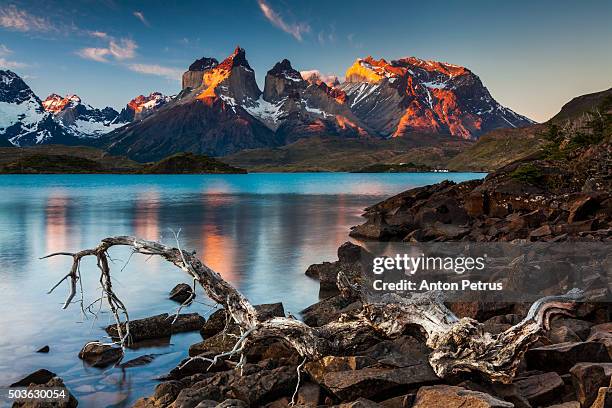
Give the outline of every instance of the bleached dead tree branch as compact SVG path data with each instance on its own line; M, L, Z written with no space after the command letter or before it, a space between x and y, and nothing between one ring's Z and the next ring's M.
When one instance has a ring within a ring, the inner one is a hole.
M430 363L437 375L443 377L460 372L478 372L491 381L509 383L514 376L521 358L531 344L537 340L542 330L548 328L551 315L570 313L583 293L575 289L562 296L548 296L534 303L523 321L501 333L496 335L484 331L482 324L470 318L457 318L444 304L438 294L429 292L405 298L398 295L389 294L374 302L365 301L360 312L319 327L311 327L300 321L291 318L279 317L263 321L251 303L216 272L205 265L192 253L156 242L128 236L107 237L95 248L73 253L55 253L47 256L67 255L74 259L71 270L53 289L70 277L70 292L64 308L68 306L75 294L80 262L84 257L95 256L100 273L100 281L110 308L115 318L122 345L129 340L129 317L125 306L112 290L110 271L107 260L107 251L114 246L130 246L134 252L150 256L159 256L178 267L198 281L208 297L224 307L230 317L240 328L240 335L233 349L212 359L204 359L214 365L218 359L240 355L239 368L245 362L244 351L254 342L270 338L280 339L292 347L305 359L311 361L327 355L341 355L354 348L367 336L374 334L387 338L394 338L404 333L409 326L419 325L427 336L427 345L431 348ZM359 285L340 273L337 286L345 296L359 297ZM126 334L122 332L120 315L125 317Z

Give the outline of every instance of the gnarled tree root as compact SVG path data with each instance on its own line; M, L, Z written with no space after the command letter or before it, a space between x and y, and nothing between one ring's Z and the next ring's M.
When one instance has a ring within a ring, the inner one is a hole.
M278 318L262 321L249 301L217 273L205 265L192 253L156 242L143 240L128 235L104 238L97 247L74 253L56 253L45 256L67 255L73 257L73 267L63 280L70 278L70 293L64 307L70 304L76 293L77 282L81 275L79 268L82 257L96 256L101 274L100 279L104 293L118 326L122 346L129 342L129 318L125 307L112 290L108 260L108 250L114 246L129 246L136 253L152 256L159 256L174 264L199 282L209 298L223 306L241 330L241 336L232 350L217 357L225 357L240 354L239 368L245 360L243 352L253 342L268 338L276 338L284 341L296 350L305 360L315 360L327 355L340 355L353 348L365 337L374 333L385 338L393 338L402 334L410 326L419 325L427 337L427 344L432 350L429 361L436 374L442 378L460 372L477 372L491 381L509 383L515 375L519 362L529 346L538 339L542 329L547 329L552 315L570 313L582 296L582 291L575 289L562 296L548 296L534 303L523 321L497 335L485 332L481 323L469 318L458 319L444 304L439 294L430 292L412 295L408 298L397 295L385 295L375 302L368 302L362 299L364 305L360 312L320 327L311 327L293 318ZM338 286L343 296L360 297L358 285L340 274L338 278ZM125 318L126 333L121 332L121 313Z

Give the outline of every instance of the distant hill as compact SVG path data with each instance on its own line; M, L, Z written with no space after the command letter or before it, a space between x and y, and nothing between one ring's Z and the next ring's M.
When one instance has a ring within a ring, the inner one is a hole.
M450 136L436 135L415 135L414 138L409 137L395 138L385 140L367 139L347 139L335 137L313 137L299 140L291 144L277 148L247 150L219 159L229 164L257 172L268 171L293 172L306 171L356 171L370 165L383 163L390 164L407 163L411 162L431 167L444 167L448 160L475 142Z
M143 164L131 160L123 156L112 156L102 150L90 147L53 145L43 145L34 147L20 148L15 147L7 148L0 148L0 174L72 174L87 173L132 174L165 174L246 173L245 170L230 166L213 158L189 153L180 153L153 163Z
M191 153L178 153L151 164L146 165L137 173L148 174L225 174L229 173L238 174L246 174L246 170L232 166L209 157L202 155L198 155Z
M448 162L448 169L463 171L469 170L486 171L493 171L517 160L521 160L543 152L549 143L548 136L553 125L563 128L570 127L582 127L585 122L589 121L594 112L601 108L606 99L612 97L612 88L604 91L580 96L574 98L563 106L558 114L545 123L514 129L496 129L484 135L472 146L457 155Z

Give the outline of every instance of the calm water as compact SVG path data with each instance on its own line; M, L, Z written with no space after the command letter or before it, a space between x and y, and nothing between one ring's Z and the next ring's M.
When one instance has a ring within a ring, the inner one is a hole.
M127 234L174 244L173 231L179 230L182 248L196 251L208 265L219 272L255 303L283 302L286 311L296 313L317 300L318 284L304 275L305 269L312 263L335 259L336 248L348 238L349 227L360 223L362 208L409 188L434 183L448 178L458 181L482 177L475 173L365 174L272 174L180 176L57 175L41 176L0 176L0 379L0 386L4 386L39 368L51 369L63 378L83 407L128 406L139 397L150 394L156 383L153 378L166 372L185 356L189 345L201 340L199 332L172 336L171 343L130 351L126 359L149 353L160 354L150 365L122 371L114 368L103 370L86 367L76 356L86 341L105 338L102 327L110 322L108 313L101 313L98 320L84 319L76 303L66 310L60 309L68 290L65 284L49 295L45 293L69 271L70 259L58 258L39 260L45 254L57 251L74 251L95 246L102 237ZM175 284L189 281L181 271L163 262L137 255L123 268L129 254L121 250L112 250L115 290L127 305L133 319L176 310L176 305L167 299L167 293ZM98 272L91 258L82 267L86 304L99 297ZM199 302L185 311L208 315L212 308L199 293ZM50 354L36 354L35 350L47 344L52 348Z

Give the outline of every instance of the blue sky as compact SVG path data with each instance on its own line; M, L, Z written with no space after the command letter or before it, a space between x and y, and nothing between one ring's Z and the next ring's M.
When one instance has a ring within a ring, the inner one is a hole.
M173 95L180 90L180 74L196 57L213 56L221 61L238 44L246 49L248 59L255 71L261 89L266 71L279 59L289 58L297 70L317 69L325 74L343 74L356 58L369 55L391 59L410 55L464 65L479 75L494 97L503 104L536 120L543 121L555 114L566 101L578 95L612 87L612 1L442 1L322 1L252 0L215 2L206 0L169 2L155 1L10 1L0 0L0 65L22 75L38 95L77 93L88 104L120 108L136 95L158 91Z

